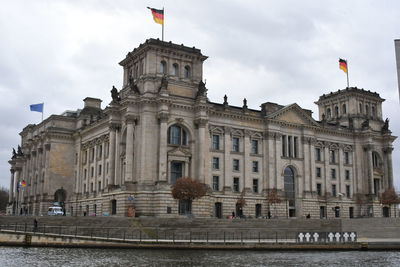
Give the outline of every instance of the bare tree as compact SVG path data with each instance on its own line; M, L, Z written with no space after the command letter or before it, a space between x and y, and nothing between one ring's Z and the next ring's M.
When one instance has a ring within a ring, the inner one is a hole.
M399 202L399 197L397 193L395 192L394 188L390 188L388 189L382 193L381 199L381 203L387 205L398 204Z
M277 189L274 188L269 192L267 196L267 200L269 204L274 206L274 215L275 217L277 213L276 210L276 204L278 204L282 202L282 200L279 195Z
M237 207L238 207L240 212L237 216L242 217L243 215L243 209L246 205L246 201L244 197L245 195L245 191L243 188L243 191L242 191L240 196L236 203Z
M8 189L4 187L0 187L0 211L1 213L5 212L7 207L9 195L9 193Z

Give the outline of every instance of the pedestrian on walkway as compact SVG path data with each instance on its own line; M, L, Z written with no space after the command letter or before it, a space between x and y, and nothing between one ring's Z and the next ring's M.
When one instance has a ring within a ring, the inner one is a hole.
M34 222L34 227L33 231L36 232L38 227L38 222L35 217Z

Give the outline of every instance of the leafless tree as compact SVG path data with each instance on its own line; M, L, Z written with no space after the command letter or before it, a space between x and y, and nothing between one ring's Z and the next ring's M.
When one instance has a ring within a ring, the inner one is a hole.
M2 213L6 211L6 208L8 203L9 193L8 189L4 187L0 187L0 212L2 212Z
M268 203L274 207L274 215L275 217L277 213L276 210L276 204L278 204L282 202L282 200L278 193L277 189L273 189L268 193L267 198Z

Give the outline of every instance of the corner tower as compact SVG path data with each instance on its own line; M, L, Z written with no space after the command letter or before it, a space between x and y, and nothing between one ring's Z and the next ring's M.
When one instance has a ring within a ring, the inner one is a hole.
M201 50L194 47L187 47L183 45L178 45L171 42L165 42L158 39L149 39L137 48L127 54L125 59L118 63L124 68L123 83L123 89L134 84L140 94L158 94L160 87L160 81L164 77L168 82L168 88L169 94L191 98L195 98L198 88L198 84L202 81L203 67L203 63L208 57L201 54Z

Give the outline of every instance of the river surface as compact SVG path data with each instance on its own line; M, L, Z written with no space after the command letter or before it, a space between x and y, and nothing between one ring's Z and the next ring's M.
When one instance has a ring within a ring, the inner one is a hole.
M38 266L42 267L49 266L141 266L172 266L176 267L185 266L277 266L338 266L342 267L347 266L375 266L400 266L400 251L366 251L368 252L354 251L308 252L294 252L284 251L280 252L260 251L232 251L210 250L161 250L139 249L89 249L67 248L33 248L11 247L0 247L0 266L4 267L15 266L21 267L26 265L31 267Z

